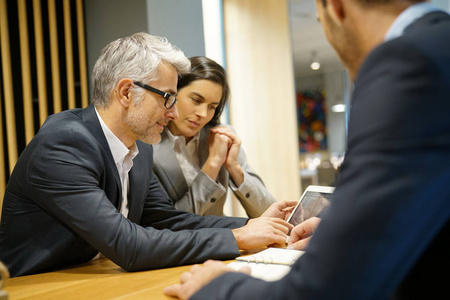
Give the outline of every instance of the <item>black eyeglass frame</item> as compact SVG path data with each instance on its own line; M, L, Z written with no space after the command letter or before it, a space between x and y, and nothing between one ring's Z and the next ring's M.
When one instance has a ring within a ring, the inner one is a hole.
M148 85L138 81L133 81L134 84L147 90L155 93L162 96L164 99L165 100L164 105L166 109L170 109L176 104L178 100L175 95L170 94L162 91L158 89L152 87ZM171 97L173 97L173 103L169 106L167 105Z

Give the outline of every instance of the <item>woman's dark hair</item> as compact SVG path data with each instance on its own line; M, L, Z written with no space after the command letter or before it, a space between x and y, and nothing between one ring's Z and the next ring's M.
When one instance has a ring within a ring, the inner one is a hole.
M219 104L216 109L213 117L208 124L214 126L220 124L220 117L227 102L228 102L230 91L227 79L226 70L225 72L224 68L214 61L206 57L202 56L197 56L189 58L191 64L191 68L189 72L179 77L177 87L178 91L179 90L187 86L193 82L199 80L209 80L218 84L222 85L222 96L220 100Z

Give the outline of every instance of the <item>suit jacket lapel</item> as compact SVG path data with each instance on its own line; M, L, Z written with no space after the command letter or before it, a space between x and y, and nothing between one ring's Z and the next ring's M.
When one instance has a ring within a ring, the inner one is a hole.
M82 110L80 114L82 119L93 135L98 141L102 146L107 154L109 161L112 166L113 171L113 175L119 190L119 195L121 195L122 191L121 183L118 171L110 149L108 143L104 134L93 105L89 105L89 106ZM120 203L120 198L118 203L113 203L117 208ZM113 201L116 199L111 199L109 200Z
M153 157L155 161L155 165L163 166L158 169L159 172L164 174L165 177L160 176L160 180L165 183L163 185L171 184L172 189L166 191L171 199L179 199L187 192L189 188L185 179L174 150L172 143L168 137L166 132L167 128L162 132L162 139L160 143L152 146L154 150Z
M129 185L130 189L128 195L128 200L129 210L128 219L134 223L139 224L141 218L143 206L141 203L145 200L145 195L148 193L149 185L145 183L148 176L153 165L148 163L148 158L152 156L152 152L148 153L145 147L152 147L149 145L145 144L141 141L137 141L139 153L133 160L133 166L129 173Z
M133 160L133 166L129 173L129 179L130 187L128 199L129 210L128 219L136 223L139 223L141 216L143 206L139 204L145 200L145 196L149 187L149 186L144 183L150 173L146 169L151 169L152 165L148 163L148 158L145 156L151 156L151 147L137 140L138 147L140 152ZM86 125L104 149L107 154L111 169L119 191L118 194L122 195L122 188L119 174L108 143L102 129L93 105L91 105L81 111L81 116ZM121 201L121 197L120 199L110 199L117 208L119 209Z

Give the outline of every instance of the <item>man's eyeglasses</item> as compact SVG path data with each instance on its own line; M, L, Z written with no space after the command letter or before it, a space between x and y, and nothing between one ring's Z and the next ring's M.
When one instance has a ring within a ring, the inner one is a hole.
M175 95L172 95L168 93L162 91L158 89L152 87L141 82L136 81L132 82L136 85L141 87L147 90L155 93L162 96L164 99L165 100L164 105L167 109L171 109L177 102L178 100Z

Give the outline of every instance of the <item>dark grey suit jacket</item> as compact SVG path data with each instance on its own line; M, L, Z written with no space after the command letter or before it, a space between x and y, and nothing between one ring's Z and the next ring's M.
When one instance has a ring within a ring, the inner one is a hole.
M348 148L334 195L334 199L305 252L286 277L279 281L268 283L240 274L227 274L216 279L192 297L192 299L356 299L450 299L447 273L450 262L450 37L450 17L442 12L428 13L409 26L403 36L380 45L367 58L359 72L355 85L348 131Z
M100 252L126 270L134 271L201 262L209 258L229 259L240 255L236 242L230 228L242 227L247 219L212 217L204 217L175 210L152 174L152 146L137 141L139 152L130 173L129 215L126 219L119 211L121 195L121 186L116 166L93 106L83 109L76 109L59 113L49 117L38 133L22 153L15 167L7 186L4 198L0 230L0 258L7 266L13 276L37 273L86 262Z

